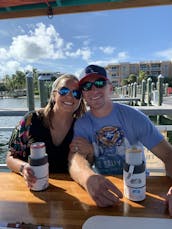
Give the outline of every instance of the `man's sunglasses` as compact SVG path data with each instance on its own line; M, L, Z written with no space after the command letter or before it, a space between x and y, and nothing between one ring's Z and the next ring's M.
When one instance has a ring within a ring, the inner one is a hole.
M102 78L98 78L100 79L97 79L93 82L88 82L90 81L82 83L80 86L81 90L86 91L92 90L91 89L93 85L97 88L102 88L106 86L107 82L107 80Z
M80 99L81 97L81 92L78 90L70 90L70 89L66 87L61 87L63 88L58 89L58 93L62 96L68 95L71 91L73 97L76 99Z

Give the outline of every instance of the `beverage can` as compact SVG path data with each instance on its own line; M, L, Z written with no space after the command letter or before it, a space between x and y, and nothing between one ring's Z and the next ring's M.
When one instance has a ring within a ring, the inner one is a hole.
M40 191L44 190L48 187L49 183L48 182L49 176L49 172L48 155L46 154L46 150L45 143L43 142L34 142L36 143L32 143L30 149L30 154L29 159L28 161L33 171L35 176L36 176L37 180L33 185L31 189L31 190L36 191Z

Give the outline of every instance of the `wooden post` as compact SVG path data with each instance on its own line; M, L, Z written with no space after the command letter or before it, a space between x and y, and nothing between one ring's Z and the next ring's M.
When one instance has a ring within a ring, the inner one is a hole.
M166 96L168 96L168 83L165 83L164 90L165 97Z
M147 80L147 104L148 106L151 105L151 96L152 98L151 90L151 86L152 80L153 79L149 78Z
M27 96L27 102L28 110L31 111L35 109L34 106L35 108L34 103L34 93L33 78L33 74L32 72L28 72L26 75L26 80Z
M164 77L160 74L158 77L157 90L158 88L158 106L161 106L163 101L163 83ZM161 122L161 115L157 115L157 124L158 126Z
M130 98L132 95L132 91L131 84L129 84L128 87L128 94Z
M131 98L133 98L134 88L134 83L131 83Z
M141 106L144 106L145 104L145 100L146 86L146 82L143 78L142 82L141 91Z
M155 83L153 81L151 84L151 91L153 92L155 89Z
M38 78L38 83L39 81L38 86L39 86L40 102L40 106L41 108L46 106L48 101L48 89L46 85L47 81L46 83L46 79L43 78L45 77L40 75Z
M158 77L158 106L161 106L163 101L163 83L164 77L160 74Z
M134 82L133 89L133 97L136 98L137 96L137 82ZM137 105L137 101L136 101L132 103L136 104L134 105Z
M137 96L137 83L135 81L133 84L133 97L136 98Z

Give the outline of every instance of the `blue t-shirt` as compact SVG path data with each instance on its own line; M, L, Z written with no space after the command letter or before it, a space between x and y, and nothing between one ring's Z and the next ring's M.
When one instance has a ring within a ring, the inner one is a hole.
M125 158L125 152L127 148L133 145L141 144L150 150L156 145L163 140L163 136L157 129L147 116L138 110L130 106L118 103L114 103L113 108L110 114L104 117L97 118L89 111L81 118L75 122L74 131L74 137L78 137L77 136L86 138L89 142L93 144L94 148L94 161L93 168L97 173L104 174L123 174L123 165ZM144 160L144 154L143 157Z

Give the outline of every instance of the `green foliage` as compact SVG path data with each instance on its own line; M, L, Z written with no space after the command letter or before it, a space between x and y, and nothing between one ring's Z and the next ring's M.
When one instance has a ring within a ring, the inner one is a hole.
M157 83L158 80L157 76L150 76L150 75L147 77L152 79L152 82Z
M172 78L166 78L166 76L164 79L164 83L168 83L168 86L171 87L172 87Z
M2 83L0 83L0 91L6 91L6 86Z
M130 74L128 78L128 83L131 83L129 84L136 82L137 82L137 76L134 74Z
M17 73L10 75L12 76L6 75L5 76L2 80L3 83L2 84L6 91L11 92L15 90L16 89L26 89L26 76L27 72L17 71L15 72ZM33 69L33 75L34 87L34 91L38 91L38 73L36 69ZM1 87L2 89L2 86Z
M153 83L155 83L156 84L158 80L157 76L149 75L145 72L144 71L140 71L139 74L139 76L135 75L136 74L131 74L126 78L122 79L122 83L121 81L122 86L136 82L139 84L141 84L142 80L146 80L146 82L148 78L151 78ZM168 83L168 86L171 87L172 87L172 77L168 78L170 77L164 77L164 83Z
M128 78L122 79L122 83L121 81L122 85L123 86L124 86L128 84Z
M143 79L144 80L147 80L148 76L149 75L145 72L143 71L141 71L139 72L138 83L141 83Z
M0 91L6 91L10 94L15 90L20 89L18 90L26 89L26 76L28 72L16 71L16 73L11 75L12 76L7 75L3 78L1 83L0 84ZM38 82L39 73L38 73L37 69L33 68L32 71L33 75L34 93L35 95L39 95ZM51 81L47 81L45 84L47 88L48 94L49 95L50 95L51 89L52 84L56 78L57 77L53 77L52 76Z

